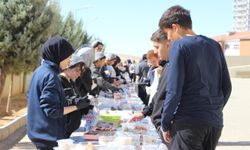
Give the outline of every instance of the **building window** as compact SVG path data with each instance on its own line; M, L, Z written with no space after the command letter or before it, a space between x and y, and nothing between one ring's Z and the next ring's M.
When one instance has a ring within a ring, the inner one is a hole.
M239 45L238 44L234 44L234 48L233 46L234 49L239 49Z

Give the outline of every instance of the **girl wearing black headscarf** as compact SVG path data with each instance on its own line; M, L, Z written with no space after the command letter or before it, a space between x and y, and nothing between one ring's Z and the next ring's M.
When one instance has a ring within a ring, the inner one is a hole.
M65 121L63 115L71 112L81 108L81 105L77 106L72 106L64 107L65 97L63 89L58 77L58 74L69 65L71 55L74 51L70 43L63 38L58 36L51 38L44 43L41 54L43 59L41 65L37 68L33 74L30 84L28 92L28 103L27 126L27 133L32 142L35 144L38 149L53 149L53 147L57 146L57 140L64 138L65 130Z

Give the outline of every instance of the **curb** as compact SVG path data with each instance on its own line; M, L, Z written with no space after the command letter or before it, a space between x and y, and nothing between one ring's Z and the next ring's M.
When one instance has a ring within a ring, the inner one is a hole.
M0 128L0 141L2 141L7 138L16 131L22 127L26 125L26 117L27 113L23 115L19 117L18 117L7 124L1 127Z

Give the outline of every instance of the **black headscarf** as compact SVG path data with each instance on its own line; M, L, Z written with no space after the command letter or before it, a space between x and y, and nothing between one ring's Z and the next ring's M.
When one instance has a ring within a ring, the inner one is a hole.
M62 61L71 55L74 51L74 50L72 46L68 41L63 38L59 36L56 36L49 39L43 44L42 49L42 57L43 59L51 61L59 65L61 61Z

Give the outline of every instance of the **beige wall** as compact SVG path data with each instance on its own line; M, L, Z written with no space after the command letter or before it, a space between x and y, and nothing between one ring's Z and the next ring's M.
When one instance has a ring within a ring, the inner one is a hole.
M250 40L241 40L240 43L240 56L250 56Z
M228 64L229 72L231 77L235 77L250 78L250 56L226 56L227 66Z
M32 74L33 73L26 74L25 79L26 80L24 84L24 75L23 73L19 75L14 75L13 80L13 88L12 95L17 95L21 94L23 90L27 92L29 84ZM11 75L7 75L7 76L4 87L2 95L2 98L7 98L8 96L9 89L11 81ZM25 86L24 89L23 88L23 86Z
M117 54L121 59L123 63L126 59L131 59L132 61L135 60L137 64L140 60L140 57L136 56L128 55L121 54Z
M226 56L226 60L229 67L235 66L250 65L250 56Z

